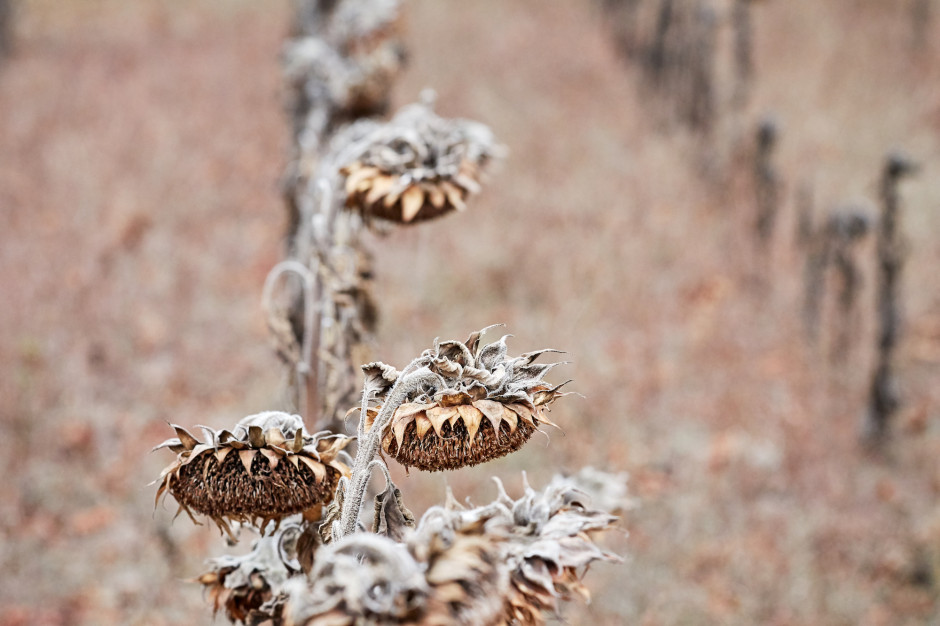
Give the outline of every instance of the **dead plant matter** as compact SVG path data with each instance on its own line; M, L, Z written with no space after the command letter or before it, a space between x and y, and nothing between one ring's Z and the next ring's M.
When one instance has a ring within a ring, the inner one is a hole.
M429 471L455 469L484 462L501 457L520 448L542 424L554 425L545 415L546 407L560 395L558 386L552 386L543 380L544 375L558 363L538 364L533 362L541 355L554 350L542 350L513 357L507 355L506 336L493 343L480 346L481 331L472 334L466 342L450 341L438 342L421 356L434 376L429 383L412 392L396 410L382 433L382 448L403 465ZM386 364L374 363L363 367L368 377L391 384L398 374ZM369 408L365 428L371 430L378 408Z
M228 620L252 624L280 624L286 596L280 591L287 579L301 571L297 557L298 538L302 532L301 526L297 521L283 524L274 534L260 537L254 544L250 552L242 556L225 555L209 561L210 570L195 580L202 584L213 606L214 615L223 607Z
M468 196L479 192L483 169L499 151L490 130L482 124L460 119L444 119L434 113L429 103L407 105L385 124L365 119L338 133L335 143L351 146L343 151L340 173L345 176L346 206L361 213L365 219L378 219L401 223L431 219L456 210L465 210Z
M418 624L423 626L545 624L544 611L557 613L560 601L589 596L581 580L590 563L620 559L594 545L591 534L610 528L618 518L590 507L577 479L557 477L540 493L527 486L524 496L513 501L497 480L500 496L492 503L471 509L459 505L449 492L446 504L428 509L415 529L402 525L403 539L399 543L385 536L358 531L320 549L316 566L307 582L291 582L286 621L293 626ZM592 488L599 482L612 483L600 489L606 493L623 493L623 476L591 471Z
M159 445L154 449L169 448L178 456L161 474L157 500L169 490L184 511L205 514L227 532L231 533L229 522L251 523L260 522L262 529L270 521L278 522L283 518L331 500L340 476L348 475L349 469L337 456L351 439L342 435L307 434L299 416L273 411L246 417L232 431L203 428L207 441L202 443L181 426L174 426L178 436Z

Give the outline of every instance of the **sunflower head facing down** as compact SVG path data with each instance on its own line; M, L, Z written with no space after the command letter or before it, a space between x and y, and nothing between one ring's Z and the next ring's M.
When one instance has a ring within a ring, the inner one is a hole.
M168 448L177 454L176 459L164 469L158 481L157 501L168 491L189 515L200 513L215 521L220 528L230 533L229 522L260 524L262 528L270 521L277 523L286 516L303 512L309 515L319 506L331 500L340 477L349 473L349 467L339 459L339 453L352 439L341 435L308 434L299 415L271 411L246 417L232 430L217 431L204 427L205 441L199 440L182 427L173 425L178 437L166 441L154 449Z
M541 355L555 350L542 350L512 357L507 354L506 335L496 342L480 345L481 332L474 333L465 341L438 342L421 356L437 382L426 385L412 394L395 410L382 435L383 450L404 465L424 470L448 470L477 464L501 457L520 448L542 424L554 425L545 415L548 405L561 395L559 388L544 381L543 376L558 363L538 364L534 361ZM369 378L385 385L385 390L378 393L380 402L400 374L386 364L372 363L363 368ZM371 407L366 419L366 429L371 429L379 410Z

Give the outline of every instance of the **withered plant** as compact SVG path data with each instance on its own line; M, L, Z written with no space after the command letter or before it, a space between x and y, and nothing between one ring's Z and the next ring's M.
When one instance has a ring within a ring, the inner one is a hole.
M398 0L300 2L295 36L286 46L284 60L294 135L293 155L285 179L285 197L288 210L287 261L272 269L264 294L264 305L278 352L288 367L292 406L321 427L339 431L346 408L357 401L356 364L367 360L379 311L372 297L373 260L363 240L366 228L384 234L392 225L421 221L465 208L468 196L479 191L484 168L500 150L488 128L478 123L440 118L433 112L433 96L425 96L421 103L405 107L388 122L375 117L388 112L391 86L403 63Z
M198 577L216 612L223 611L234 622L277 625L362 624L543 624L545 611L557 612L561 601L590 595L581 578L594 561L615 561L619 558L594 545L593 533L611 528L617 517L589 505L591 492L612 511L626 507L625 477L588 469L574 477L557 477L540 493L527 486L523 497L513 501L499 484L499 497L489 505L467 509L448 496L445 506L430 509L416 522L380 453L381 449L406 466L433 471L483 463L518 450L536 430L551 423L544 413L564 393L543 378L556 365L535 363L549 349L509 357L504 337L492 343L481 342L483 329L464 341L439 341L400 371L378 361L365 366L356 458L351 463L343 450L350 439L341 435L306 433L299 416L274 411L245 418L232 431L206 429L204 442L177 425L177 437L160 444L179 455L161 475L157 497L170 492L184 512L209 516L235 541L238 535L231 526L254 527L261 534L249 555L212 559L209 571ZM371 531L360 521L370 479L376 468L384 475L387 487L373 498Z
M881 212L877 233L877 297L876 304L878 329L876 348L876 363L870 385L866 427L868 436L875 443L883 442L887 436L890 422L900 403L893 363L894 355L900 336L902 319L900 304L900 279L905 257L905 242L901 230L901 205L899 185L902 179L912 174L916 168L910 158L898 153L892 153L886 158L880 184Z
M753 165L753 170L756 210L755 228L759 243L764 249L771 244L779 210L781 190L781 182L773 159L779 133L778 125L772 117L765 117L758 125L755 135L755 147Z
M835 331L830 353L834 360L843 362L848 358L852 337L857 335L860 327L859 312L857 302L862 286L862 272L859 266L857 250L859 244L871 230L871 220L863 207L848 206L830 217L826 230L828 235L831 261L838 280L838 291L836 295L837 314L834 325Z
M871 219L865 207L851 204L833 210L816 232L809 217L804 218L801 208L800 216L801 222L798 234L805 238L804 251L806 255L804 285L804 324L809 340L814 343L818 340L820 320L826 295L827 275L834 272L837 283L836 302L836 314L832 321L833 333L830 355L836 361L843 361L847 358L853 336L857 336L860 325L860 312L857 305L862 286L862 272L860 268L857 250L858 246L871 229Z
M176 437L158 445L177 454L158 479L157 500L169 493L194 521L205 515L235 542L246 528L259 533L249 554L216 558L196 581L202 584L215 612L223 612L231 621L257 625L540 624L567 599L590 596L581 579L591 562L619 560L593 543L593 533L611 528L617 518L588 504L591 492L610 510L624 509L626 477L588 469L573 477L557 477L540 493L527 486L521 499L510 498L497 479L499 495L491 504L473 509L460 506L449 492L444 506L431 508L417 522L392 479L385 458L422 471L450 470L483 463L516 451L551 421L545 413L565 392L544 378L557 364L536 362L551 349L509 357L505 338L484 343L485 329L462 341L438 341L401 370L376 361L365 365L361 397L356 391L356 366L371 339L377 310L370 294L372 260L362 236L367 228L382 233L465 209L468 198L479 190L484 168L500 151L488 129L479 123L437 117L428 96L384 122L375 117L387 112L391 80L401 67L397 0L324 0L299 3L295 37L285 51L295 142L285 187L288 211L288 258L273 269L264 287L263 302L279 356L287 363L292 408L305 416L274 410L246 417L229 430L203 429L202 439L175 425ZM382 473L386 485L365 508L374 471ZM344 417L359 411L356 438L341 434ZM362 508L372 510L371 531L362 522ZM344 449L356 439L354 460ZM305 420L320 425L320 431L307 430Z

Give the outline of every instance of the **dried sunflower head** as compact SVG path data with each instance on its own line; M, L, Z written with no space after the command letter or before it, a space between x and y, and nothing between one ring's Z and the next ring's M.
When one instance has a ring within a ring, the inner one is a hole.
M360 532L351 534L336 542L321 547L307 584L296 581L290 589L290 598L286 611L287 623L293 626L348 626L413 623L422 612L428 588L423 572L423 566L412 557L404 546L384 536Z
M414 556L426 565L425 575L429 588L422 617L417 623L423 626L447 626L451 624L496 624L504 610L504 599L509 589L509 570L503 557L504 538L496 534L486 532L483 525L470 523L447 532L418 533L409 546Z
M156 499L168 491L190 516L194 512L206 515L231 534L229 522L252 523L260 522L262 528L270 521L278 522L286 516L305 511L331 500L340 477L349 473L349 469L337 456L351 439L341 435L311 435L305 431L301 417L280 412L267 412L244 418L233 430L216 431L203 427L207 441L201 442L182 427L175 426L178 437L166 441L155 448L170 448L178 456L161 474Z
M296 552L297 539L303 531L299 523L289 523L282 526L275 533L259 538L249 553L242 556L227 555L208 561L211 569L197 578L196 582L201 583L213 606L213 614L224 608L227 617L233 622L242 622L248 624L280 623L286 596L281 591L285 582L300 570Z
M468 196L479 192L483 169L499 151L488 128L478 123L457 119L444 119L437 116L427 104L416 104L403 108L389 123L381 124L368 120L360 121L339 134L333 144L343 147L336 159L345 178L346 206L361 213L366 219L378 219L401 223L421 221L437 217L452 211L465 209Z
M500 501L506 506L512 524L504 555L511 570L511 589L506 600L505 613L510 623L541 625L545 623L543 611L557 613L560 600L569 600L576 595L587 601L591 595L581 580L589 565L596 561L620 561L619 557L601 549L590 539L593 533L611 528L618 518L604 511L590 508L588 504L589 499L575 479L556 477L543 491L537 492L527 486L525 496L514 501L501 491ZM603 478L613 484L623 477L594 472L594 481Z
M534 364L540 355L554 350L542 350L509 358L504 337L493 343L480 346L481 332L473 333L466 342L452 341L439 342L422 356L423 363L436 375L436 383L429 383L411 395L395 411L383 434L383 450L404 465L430 471L453 469L485 462L503 456L520 448L543 423L552 424L545 415L546 407L560 395L559 388L545 382L542 377L556 364ZM373 383L380 400L399 374L384 364L374 363L363 367L368 379ZM378 409L370 409L366 421L367 429L371 428Z

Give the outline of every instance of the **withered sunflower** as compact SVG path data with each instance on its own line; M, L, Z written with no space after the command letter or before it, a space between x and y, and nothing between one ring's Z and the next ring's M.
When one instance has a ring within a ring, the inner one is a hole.
M340 477L349 473L349 468L337 456L352 439L341 435L310 435L304 428L300 416L277 412L268 412L244 418L233 430L216 431L203 427L207 441L202 443L182 427L174 425L178 436L159 445L155 449L170 448L178 457L162 471L156 501L168 491L191 517L193 512L206 515L231 535L229 522L259 523L262 529L271 521L278 522L286 516L307 511L331 500Z
M425 352L428 368L437 375L440 382L433 388L425 388L397 408L384 430L382 441L383 450L404 465L430 471L455 469L496 459L519 449L542 424L554 425L545 415L546 406L558 398L561 385L553 386L543 381L543 376L556 364L534 364L536 357L554 350L543 350L514 357L507 356L505 337L496 342L480 346L480 332L472 334L466 342L452 341L437 343L433 349ZM383 364L375 363L363 367L367 374L382 376L389 388L398 374ZM365 427L370 430L379 408L369 408Z
M411 223L435 218L455 210L465 210L468 196L480 192L483 169L499 150L489 130L483 125L465 120L440 118L425 103L404 107L387 125L364 120L348 129L348 143L358 148L338 156L341 174L345 177L346 206L360 213L365 219L377 219L400 223Z

